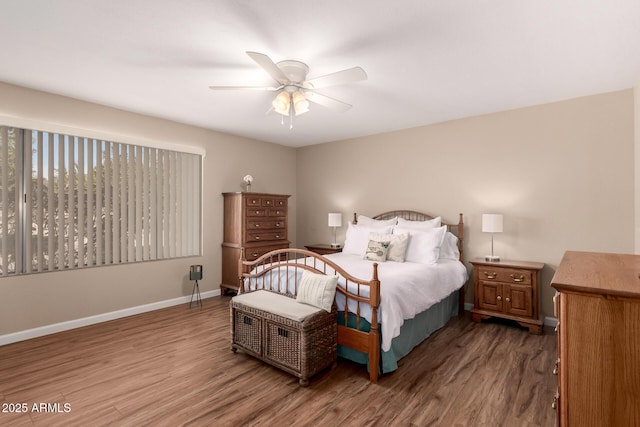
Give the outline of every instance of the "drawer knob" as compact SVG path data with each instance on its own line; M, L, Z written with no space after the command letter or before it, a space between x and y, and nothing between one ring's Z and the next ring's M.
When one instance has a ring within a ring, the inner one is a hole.
M260 240L260 236L255 236L255 240Z
M281 225L278 221L275 225L276 227L280 227Z
M256 228L260 227L260 224L255 224L255 226Z
M257 258L259 254L255 252L251 254L253 255L252 256L255 258Z
M507 301L505 302L510 302L510 298L508 297L504 299Z
M484 274L485 275L487 279L492 279L496 278L497 274L496 272L490 273L485 271Z
M521 276L517 277L513 274L510 275L510 276L514 282L520 282L524 281L524 275L519 275Z
M499 301L503 300L502 299L502 298L499 294L497 297L498 302Z
M280 237L280 235L276 234L275 237L277 239L281 238Z
M555 363L555 364L554 368L552 372L553 372L553 375L558 375L558 369L559 359L557 359Z

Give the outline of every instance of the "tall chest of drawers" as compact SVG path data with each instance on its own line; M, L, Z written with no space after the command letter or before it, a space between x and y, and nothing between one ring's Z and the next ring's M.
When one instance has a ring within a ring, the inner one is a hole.
M241 254L241 249L245 248L245 256L247 260L253 260L265 253L277 249L288 248L290 243L287 236L288 218L288 195L245 192L236 192L232 193L223 193L224 201L224 224L222 250L222 281L220 285L222 295L228 290L238 291L240 273L238 262Z
M554 373L558 375L558 391L554 402L560 426L625 426L640 425L640 256L634 255L568 251L564 256L550 284L557 292L554 298L554 307L558 321L558 363Z

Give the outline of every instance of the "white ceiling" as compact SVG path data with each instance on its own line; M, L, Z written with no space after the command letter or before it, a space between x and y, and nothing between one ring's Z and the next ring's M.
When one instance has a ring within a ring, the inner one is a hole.
M0 0L0 81L42 90L131 111L288 146L302 146L436 123L453 119L634 87L640 80L640 0L399 0L326 0L322 1L256 0ZM209 85L273 85L273 80L246 55L246 51L264 52L275 62L287 59L301 60L310 66L309 78L360 65L368 73L368 81L318 90L354 106L343 114L312 104L310 113L294 118L293 130L276 115L267 115L274 93L255 91L211 91Z

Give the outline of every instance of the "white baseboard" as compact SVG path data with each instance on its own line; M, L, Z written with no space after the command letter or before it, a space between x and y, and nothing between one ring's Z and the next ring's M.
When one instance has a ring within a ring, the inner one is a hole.
M128 308L120 310L87 317L58 323L21 331L4 335L0 335L0 346L30 339L59 332L99 323L143 313L168 307L190 302L191 295L181 297ZM200 293L203 299L220 295L220 289Z
M558 322L557 318L553 317L545 317L544 320L544 325L555 327L557 326Z

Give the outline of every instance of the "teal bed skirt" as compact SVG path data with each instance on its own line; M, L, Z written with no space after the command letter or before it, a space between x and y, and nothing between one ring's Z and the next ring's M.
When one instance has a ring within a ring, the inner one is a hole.
M457 315L459 303L458 290L448 297L425 311L416 315L413 319L405 320L400 330L400 335L393 339L389 351L381 351L381 365L378 369L380 374L392 372L398 368L398 360L405 356L416 346L426 339L434 332L444 326L450 318ZM362 352L338 345L338 356L345 359L361 364L366 364L369 372L368 355ZM366 332L370 331L370 323L361 318L359 329ZM347 321L349 327L355 327L355 316L349 314ZM338 324L344 325L344 316L338 313Z

